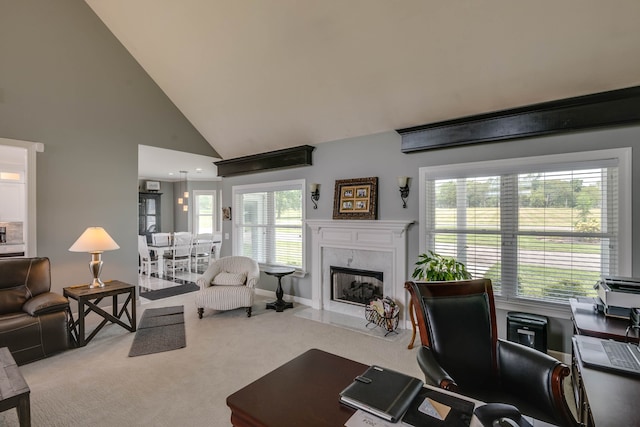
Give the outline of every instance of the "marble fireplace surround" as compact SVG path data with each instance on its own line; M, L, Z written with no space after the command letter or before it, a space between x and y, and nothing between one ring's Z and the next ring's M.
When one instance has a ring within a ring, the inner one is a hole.
M363 318L363 308L355 305L331 301L331 280L329 271L330 265L367 270L384 271L384 294L394 299L401 307L400 327L402 328L407 319L408 296L404 286L407 268L407 228L415 222L411 220L306 220L311 232L311 270L312 286L311 305L314 309L331 311Z

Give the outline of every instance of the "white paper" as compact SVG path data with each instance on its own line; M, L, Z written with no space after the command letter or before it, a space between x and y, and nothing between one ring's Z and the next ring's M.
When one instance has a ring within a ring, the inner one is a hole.
M400 424L396 423L392 423L362 410L358 410L344 423L345 427L396 427Z

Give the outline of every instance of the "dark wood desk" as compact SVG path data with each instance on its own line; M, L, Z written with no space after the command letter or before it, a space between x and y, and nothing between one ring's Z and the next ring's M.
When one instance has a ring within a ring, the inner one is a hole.
M575 398L578 403L579 419L586 427L605 427L640 426L640 413L636 407L640 399L640 378L612 373L584 366L578 353L574 338L573 347L572 377L574 381L574 392L579 393Z
M89 285L79 285L63 288L63 295L68 298L75 299L78 303L78 318L75 322L71 314L69 326L70 333L76 345L80 347L84 346L109 322L115 323L132 332L136 332L136 312L135 289L137 286L114 280L105 282L105 287L90 288ZM85 335L85 316L91 312L93 312L104 318L101 322L91 333L87 338ZM105 298L110 296L114 297L112 298L112 314L107 312L97 305ZM126 300L118 312L118 294L128 294ZM122 320L124 314L127 316L128 324Z
M629 320L625 319L607 316L596 311L593 298L579 298L577 299L570 299L570 302L575 333L590 336L606 339L625 341L625 335ZM640 340L640 334L637 329L629 332L628 337L628 341L638 343Z
M339 403L339 394L358 375L364 372L369 366L316 349L312 349L285 364L228 397L227 404L231 409L231 422L235 427L269 426L273 427L278 426L332 427L343 426L355 411Z
M572 343L572 373L574 394L578 411L578 421L582 422L586 427L629 426L640 425L640 414L634 406L640 402L640 378L623 375L590 368L583 365L576 347L575 339ZM595 309L593 298L570 299L575 334L622 341L639 342L639 335L637 330L633 330L626 334L629 320L606 316Z
M339 394L357 375L361 374L370 366L316 349L311 349L231 395L227 397L227 404L231 410L231 421L234 427L333 427L342 426L356 411L339 402ZM555 427L550 424L526 417L534 427ZM474 416L469 427L481 427L479 420ZM436 389L442 393L455 394L441 389ZM482 404L483 403L458 395L457 396Z

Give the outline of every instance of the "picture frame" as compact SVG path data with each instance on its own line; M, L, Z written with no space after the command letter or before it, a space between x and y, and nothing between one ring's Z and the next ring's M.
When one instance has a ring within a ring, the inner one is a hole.
M227 221L232 219L231 208L232 207L222 207L222 214L223 220Z
M378 177L368 177L364 178L335 180L334 200L333 219L354 219L373 220L377 219L377 193Z

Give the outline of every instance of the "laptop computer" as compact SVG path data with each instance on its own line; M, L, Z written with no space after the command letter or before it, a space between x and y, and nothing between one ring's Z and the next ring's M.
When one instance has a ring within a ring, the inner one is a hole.
M634 344L602 339L580 335L574 336L580 357L584 365L590 367L607 370L619 373L636 375L640 376L640 348Z

